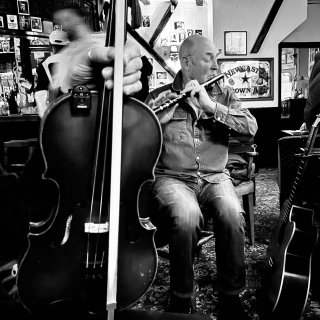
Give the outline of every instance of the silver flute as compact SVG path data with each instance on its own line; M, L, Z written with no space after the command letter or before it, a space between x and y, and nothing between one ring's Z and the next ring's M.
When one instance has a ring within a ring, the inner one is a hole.
M157 113L170 107L177 103L177 102L190 96L190 91L185 93L180 94L176 97L153 109L154 112ZM206 87L207 87L221 80L224 76L224 74L222 73L201 84L201 86Z

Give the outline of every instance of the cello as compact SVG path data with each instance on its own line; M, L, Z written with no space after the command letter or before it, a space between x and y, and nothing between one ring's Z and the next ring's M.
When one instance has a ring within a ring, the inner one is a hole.
M139 193L144 183L154 179L153 171L161 150L162 133L158 119L146 105L135 99L123 96L122 91L123 63L123 46L125 41L126 1L117 1L113 0L109 11L106 46L115 46L116 50L114 84L113 92L106 90L90 90L84 85L77 86L51 103L40 123L40 146L45 166L43 178L56 187L57 199L48 218L38 222L30 222L27 248L19 264L17 278L18 296L24 307L32 313L44 310L53 305L74 303L83 304L90 313L98 314L108 310L108 318L112 319L115 309L122 310L132 305L145 293L152 283L156 273L158 259L154 242L155 228L147 218L139 218Z

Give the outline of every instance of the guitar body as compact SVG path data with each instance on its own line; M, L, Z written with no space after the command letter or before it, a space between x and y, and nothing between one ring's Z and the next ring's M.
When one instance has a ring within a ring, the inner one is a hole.
M313 224L313 218L314 214L313 210L293 205L290 211L288 222L284 225L282 216L286 213L288 203L285 202L279 218L280 222L277 227L267 251L269 269L267 275L265 283L265 294L267 311L272 314L272 319L280 319L284 317L291 320L300 319L302 313L305 307L307 300L310 284L311 265L312 253L318 238L318 233L317 229Z

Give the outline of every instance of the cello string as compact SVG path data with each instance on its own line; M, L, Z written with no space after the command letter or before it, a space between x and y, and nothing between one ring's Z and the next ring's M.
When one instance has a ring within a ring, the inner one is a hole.
M97 224L98 224L97 230L95 230L96 238L94 254L94 258L93 267L95 268L97 264L99 252L98 252L101 235L105 229L101 226L105 225L102 221L103 211L105 207L103 201L103 197L105 192L106 178L107 173L110 173L111 168L109 168L110 164L107 160L108 158L108 150L110 150L109 144L111 128L111 114L112 110L110 107L112 104L113 95L112 97L112 91L107 91L103 80L101 114L99 130L99 139L98 146L99 148L98 157L100 157L101 151L99 150L103 150L103 153L97 162L97 168L95 168L95 181L97 180L96 177L98 170L99 163L102 164L102 171L101 176L102 176L100 192L99 199L99 211ZM115 4L112 2L108 12L107 18L105 22L106 30L106 46L110 46L114 40L114 33L110 30L114 29L114 19L111 18L115 15ZM105 254L105 248L103 248L102 253L100 260L101 260L100 266L102 267L103 265ZM108 211L104 216L108 218L110 212ZM106 136L102 135L102 130L105 130ZM106 125L105 129L102 124ZM97 190L92 194L96 194ZM106 205L107 209L110 208ZM100 138L103 136L104 139Z
M97 177L99 160L100 148L101 140L102 122L103 114L103 110L101 110L100 114L99 123L99 127L97 137L97 144L96 142L97 147L95 153L94 162L93 177L93 181L91 195L90 209L89 218L89 227L87 231L87 239L86 266L88 267L89 263L90 249L90 236L93 231L95 221L93 221L94 202L94 198L96 193L97 187ZM103 98L104 100L104 96L103 94Z

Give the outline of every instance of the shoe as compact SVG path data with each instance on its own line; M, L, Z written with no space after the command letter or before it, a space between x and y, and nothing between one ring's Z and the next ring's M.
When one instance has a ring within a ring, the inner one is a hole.
M246 313L243 309L240 299L239 295L226 295L220 294L218 298L219 304L219 308L217 320L248 320L250 319Z
M180 313L191 314L196 312L196 307L195 300L194 296L188 298L184 298L178 297L174 295L171 295L170 298L170 302L167 311L173 313Z

